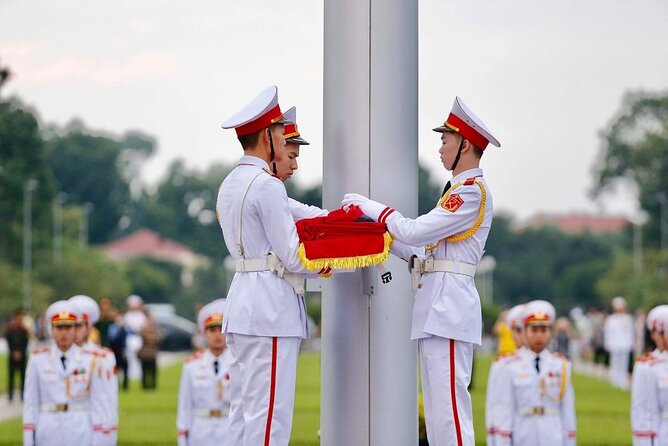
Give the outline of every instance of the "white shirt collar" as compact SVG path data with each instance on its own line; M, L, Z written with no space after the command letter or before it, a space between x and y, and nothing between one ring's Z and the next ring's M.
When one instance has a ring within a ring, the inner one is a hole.
M245 155L240 159L239 164L246 164L244 165L250 164L259 167L263 169L268 169L269 165L266 161L260 158L253 156L249 156Z
M465 181L466 179L483 175L483 173L482 169L478 168L473 168L462 172L450 180L452 185L456 184L454 183Z

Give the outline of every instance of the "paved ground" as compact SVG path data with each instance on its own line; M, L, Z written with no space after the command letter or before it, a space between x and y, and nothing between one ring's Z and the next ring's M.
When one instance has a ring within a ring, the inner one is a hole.
M18 395L15 395L14 399L10 404L7 393L0 395L0 421L2 421L22 416L22 404ZM181 361L190 353L184 352L160 352L158 356L158 367L165 367Z

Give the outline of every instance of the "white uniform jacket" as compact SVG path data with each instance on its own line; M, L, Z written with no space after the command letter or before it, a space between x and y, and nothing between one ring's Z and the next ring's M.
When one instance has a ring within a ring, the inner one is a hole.
M661 413L659 406L657 379L657 375L654 371L654 366L661 361L661 353L654 351L636 359L633 370L632 384L631 389L631 423L633 442L633 446L651 446L655 444L660 424Z
M95 407L102 407L104 394L100 387L101 381L96 377L99 359L93 354L74 345L64 354L67 368L63 369L61 357L63 353L55 346L34 350L28 362L24 394L23 419L23 432L24 446L39 445L59 446L80 445L84 446L93 444L93 426L102 426L104 421L100 411L91 410Z
M499 410L495 413L496 434L495 445L532 446L575 446L576 424L574 402L574 393L571 378L571 364L566 358L546 350L540 353L540 373L536 372L535 363L536 354L527 349L508 357L496 370L497 402Z
M100 382L100 391L104 394L100 406L93 406L90 410L99 412L95 417L105 420L102 426L93 425L93 444L103 446L115 446L117 442L118 416L118 383L115 356L111 350L88 341L84 346L84 350L93 353L98 358L96 370L97 376Z
M612 352L630 352L633 350L635 333L634 329L633 320L630 314L616 314L614 313L606 317L604 328L604 346L607 351Z
M302 273L308 272L299 261L297 254L299 242L293 218L290 212L286 190L282 182L269 173L267 162L256 157L244 156L237 167L225 178L219 190L217 201L217 215L228 251L235 260L241 259L237 243L240 207L245 192L249 184L257 176L246 194L242 212L242 242L245 259L261 259L271 251L281 260L287 271ZM303 296L298 296L290 285L274 273L268 271L235 273L227 297L223 332L255 336L265 336L306 337L306 312Z
M523 354L525 347L520 347L517 351L500 355L495 358L490 367L488 378L485 409L485 417L487 437L487 445L492 446L496 446L496 436L498 432L498 415L509 408L499 405L503 402L499 400L498 369L507 366L506 363L515 359L515 355Z
M189 357L183 366L179 389L177 419L178 441L179 446L223 446L228 444L227 440L229 427L229 418L230 400L227 391L230 380L229 370L232 359L229 349L216 358L208 349ZM215 359L219 361L218 374L215 373L214 363Z
M448 211L442 206L436 206L432 211L415 219L406 218L391 209L384 211L379 220L384 221L396 242L392 252L407 261L415 251L414 247L422 247L440 242L433 252L434 258L438 260L446 259L476 265L480 262L491 226L493 215L492 197L482 176L482 170L476 168L460 173L450 181L454 185L472 178L483 186L483 191L475 181L457 187L449 193L452 205ZM482 322L480 301L473 277L447 272L432 272L422 275L420 288L416 291L412 323L412 339L420 339L433 335L481 345ZM457 242L447 242L444 238L469 231L481 218L480 225L472 236ZM425 258L425 249L420 249L420 257ZM484 208L481 215L484 191Z
M316 206L308 205L288 197L289 209L293 217L294 222L305 219L328 216L329 212Z

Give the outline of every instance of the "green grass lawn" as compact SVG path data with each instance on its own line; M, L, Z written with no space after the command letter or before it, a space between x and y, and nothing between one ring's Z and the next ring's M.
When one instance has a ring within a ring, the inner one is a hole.
M175 443L175 429L176 398L180 373L180 364L160 370L158 391L142 391L136 382L129 392L120 392L120 402L119 445L169 445ZM578 444L595 446L614 445L627 445L631 443L629 420L630 393L614 389L607 384L587 377L575 376L576 405L578 424ZM298 373L294 420L291 442L291 446L314 446L319 444L317 434L319 427L320 393L320 355L309 353L300 355ZM477 357L474 370L474 385L472 391L474 419L478 445L485 445L484 409L487 374L491 360L489 357ZM15 419L0 424L0 445L21 445L21 419Z

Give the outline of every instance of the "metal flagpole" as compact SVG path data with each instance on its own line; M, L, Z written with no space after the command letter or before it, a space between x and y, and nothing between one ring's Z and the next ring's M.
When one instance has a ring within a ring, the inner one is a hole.
M338 208L344 192L357 192L393 206L408 217L417 214L417 107L418 17L417 2L397 0L326 0L325 5L324 89L324 206L329 209ZM393 279L387 284L374 267L348 274L338 274L324 282L322 309L322 361L321 444L325 446L352 444L403 446L417 443L417 363L416 344L409 339L413 298L405 262L393 257L385 265Z

